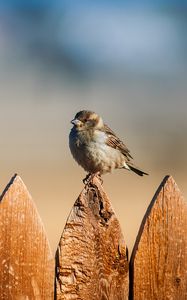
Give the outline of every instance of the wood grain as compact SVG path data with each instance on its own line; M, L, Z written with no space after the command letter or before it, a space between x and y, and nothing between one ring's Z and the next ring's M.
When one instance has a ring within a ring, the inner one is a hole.
M32 300L39 300L44 299L49 300L53 299L54 283L54 262L46 235L42 223L32 199L20 177L15 175L7 186L0 199L0 299L7 300Z
M166 176L157 191L145 215L134 247L130 264L130 299L137 300L187 300L187 205L182 196L175 182L172 177Z
M71 299L92 300L128 300L128 265L127 250L119 223L116 217L109 201L98 179L95 177L90 183L86 185L84 189L76 201L72 209L62 234L56 256L56 299L60 299L67 300Z

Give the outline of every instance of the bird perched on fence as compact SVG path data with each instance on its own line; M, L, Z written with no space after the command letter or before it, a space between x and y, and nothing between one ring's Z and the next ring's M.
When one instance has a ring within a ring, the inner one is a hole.
M80 165L89 173L86 178L87 180L89 175L95 176L95 174L100 175L113 171L115 169L119 169L121 168L133 171L140 176L149 175L133 164L132 159L130 152L126 146L116 135L103 121L101 117L92 111L82 110L76 114L74 119L70 122L73 124L69 137L69 144L71 152L74 158L77 162Z

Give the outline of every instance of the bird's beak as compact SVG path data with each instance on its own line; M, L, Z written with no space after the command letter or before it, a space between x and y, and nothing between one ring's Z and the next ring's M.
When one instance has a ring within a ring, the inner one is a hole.
M71 123L76 126L80 125L80 120L76 119L72 119L74 120L71 120Z

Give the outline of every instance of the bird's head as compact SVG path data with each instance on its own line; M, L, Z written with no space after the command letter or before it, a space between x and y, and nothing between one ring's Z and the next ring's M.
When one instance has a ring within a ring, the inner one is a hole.
M98 129L102 128L103 124L103 121L101 117L95 113L91 111L84 110L79 112L75 115L75 117L71 122L77 130L81 131L82 130Z

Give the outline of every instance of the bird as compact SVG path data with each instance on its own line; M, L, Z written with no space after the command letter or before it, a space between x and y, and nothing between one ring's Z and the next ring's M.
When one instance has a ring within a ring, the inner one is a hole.
M74 118L71 122L73 125L69 135L69 147L73 157L78 164L83 167L83 169L88 173L87 177L82 181L85 182L91 176L99 175L100 176L107 173L111 173L115 169L125 169L133 172L140 176L147 175L149 174L142 170L133 163L133 159L128 148L108 126L103 121L102 117L96 113L92 111L86 110L81 110L76 114Z

